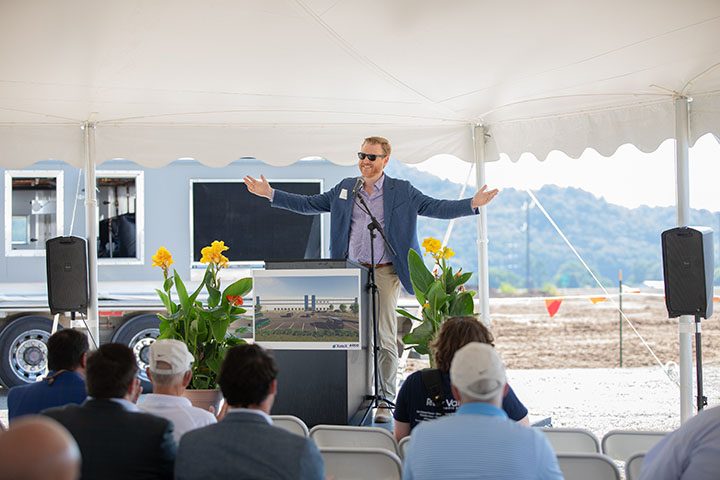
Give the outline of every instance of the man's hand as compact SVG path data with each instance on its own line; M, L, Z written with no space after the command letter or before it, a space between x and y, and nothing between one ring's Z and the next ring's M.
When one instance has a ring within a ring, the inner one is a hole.
M244 177L244 181L249 191L255 195L267 198L269 201L272 197L273 190L266 179L262 174L259 180L255 179L249 175Z
M487 190L487 185L483 185L476 193L472 198L471 202L471 206L473 209L481 207L489 203L499 193L499 189Z

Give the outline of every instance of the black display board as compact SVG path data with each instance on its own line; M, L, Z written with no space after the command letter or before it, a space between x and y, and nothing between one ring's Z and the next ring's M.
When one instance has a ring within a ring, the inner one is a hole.
M251 194L243 182L214 182L201 180L192 182L193 261L200 262L201 249L216 240L223 240L231 249L223 253L232 261L260 261L293 258L318 258L322 256L320 215L301 215L285 210L271 207L269 200ZM321 181L276 181L270 183L273 188L288 192L309 195L320 193Z

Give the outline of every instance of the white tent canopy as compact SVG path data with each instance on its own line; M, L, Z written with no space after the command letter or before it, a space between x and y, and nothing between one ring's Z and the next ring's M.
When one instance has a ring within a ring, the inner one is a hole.
M192 157L207 165L222 166L242 156L253 156L275 165L285 165L305 156L321 156L339 164L353 164L357 140L371 133L389 136L401 161L416 163L443 152L474 162L471 126L482 123L490 135L485 152L486 161L505 153L513 159L528 151L543 159L551 149L577 156L588 146L608 155L627 142L647 152L674 135L674 96L691 95L690 142L709 131L720 137L720 67L720 5L716 0L556 1L511 0L506 2L456 1L219 0L211 2L165 0L93 2L89 0L49 1L3 0L0 11L0 165L17 167L50 157L82 165L82 134L77 127L87 121L95 124L97 163L122 156L147 166L161 166L177 158Z
M255 157L274 165L286 165L306 156L321 156L339 164L353 164L361 137L384 134L392 141L396 158L414 164L437 154L451 154L477 165L478 184L484 181L484 161L496 160L502 152L514 160L527 151L542 159L553 149L578 157L587 147L608 155L627 142L645 151L654 150L664 139L677 138L678 224L688 218L687 146L708 132L720 138L720 4L717 0L491 1L379 0L106 0L0 0L0 167L17 168L52 157L84 168L91 183L95 164L114 158L128 158L144 166L159 167L179 158L192 157L207 165L222 166L241 157ZM690 329L687 320L680 320L681 406L683 420L689 416L692 387ZM479 278L487 289L487 252L484 210L479 221ZM88 238L95 239L94 184L88 183L86 203ZM97 278L90 268L91 294Z

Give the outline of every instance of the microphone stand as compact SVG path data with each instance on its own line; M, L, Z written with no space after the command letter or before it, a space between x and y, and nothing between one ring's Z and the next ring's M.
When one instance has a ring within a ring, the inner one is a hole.
M371 293L371 312L373 347L373 372L374 394L365 396L363 400L370 401L359 424L363 426L371 410L378 407L382 401L390 408L395 408L394 402L387 399L384 391L380 394L379 370L378 365L378 355L380 348L378 341L378 329L377 308L378 289L375 280L375 265L374 242L376 235L376 231L380 233L386 248L396 257L396 252L388 241L381 225L371 212L368 206L357 190L354 198L360 202L359 207L370 217L371 221L367 226L370 237L370 266L368 270L368 287Z

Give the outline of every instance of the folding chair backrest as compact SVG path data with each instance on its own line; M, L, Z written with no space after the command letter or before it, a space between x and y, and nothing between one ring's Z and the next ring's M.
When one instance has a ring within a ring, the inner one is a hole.
M410 439L410 438L409 434L408 436L402 438L398 444L399 454L400 452L400 456L403 460L405 458Z
M588 430L583 429L563 428L551 428L543 427L541 429L545 434L556 453L600 453L600 443L595 435Z
M633 455L637 453L646 453L668 433L666 432L648 431L614 430L605 434L602 440L602 452L615 460L625 461Z
M645 457L645 453L639 453L630 457L627 461L625 467L626 476L626 480L635 480L639 479L642 466Z
M301 436L308 437L309 433L308 427L306 425L300 418L290 415L272 415L271 417L274 425Z
M325 425L317 425L310 430L310 436L320 448L325 447L362 448L382 448L396 455L399 455L397 443L390 432L384 429L376 427L368 427Z
M399 457L385 449L379 448L343 448L321 447L320 452L324 460L326 477L338 480L400 480L402 476L402 464Z
M559 466L564 476L565 480L620 480L620 472L618 468L612 460L604 455L596 453L566 453L557 455Z

